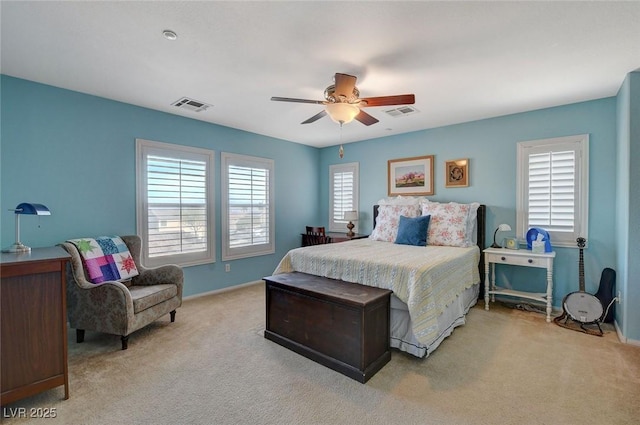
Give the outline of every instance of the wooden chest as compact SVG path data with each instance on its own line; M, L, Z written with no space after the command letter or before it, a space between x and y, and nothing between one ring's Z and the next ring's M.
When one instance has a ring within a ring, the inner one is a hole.
M384 366L391 358L389 341L390 337L389 319L390 315L390 295L392 291L295 272L266 277L266 324L265 337L306 357L363 383Z

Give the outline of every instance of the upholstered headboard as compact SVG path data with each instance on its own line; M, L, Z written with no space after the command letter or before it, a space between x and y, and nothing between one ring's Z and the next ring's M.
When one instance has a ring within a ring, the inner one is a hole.
M476 231L477 245L480 250L480 260L478 264L481 284L480 291L480 296L482 297L484 293L484 280L485 276L484 263L484 255L483 251L486 246L486 205L482 204L478 207L477 214L477 222ZM378 209L379 205L373 205L373 226L375 229L378 213Z

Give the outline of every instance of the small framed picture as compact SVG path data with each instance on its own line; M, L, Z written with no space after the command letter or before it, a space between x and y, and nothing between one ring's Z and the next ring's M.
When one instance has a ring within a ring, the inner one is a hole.
M451 160L445 162L445 187L450 188L461 187L465 187L469 186L468 168L469 162L468 158L463 159Z

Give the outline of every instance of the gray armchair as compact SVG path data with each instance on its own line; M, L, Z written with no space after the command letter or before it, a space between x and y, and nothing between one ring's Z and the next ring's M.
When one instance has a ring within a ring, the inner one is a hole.
M155 268L146 268L141 265L140 258L142 242L138 235L120 236L127 246L140 274L127 282L109 281L94 285L86 275L80 254L74 244L66 242L60 245L71 255L71 260L67 268L67 310L70 327L76 329L76 338L78 343L84 342L85 330L97 331L121 336L122 350L127 349L130 334L169 313L171 322L175 321L176 309L182 305L183 279L183 270L177 265L167 265Z

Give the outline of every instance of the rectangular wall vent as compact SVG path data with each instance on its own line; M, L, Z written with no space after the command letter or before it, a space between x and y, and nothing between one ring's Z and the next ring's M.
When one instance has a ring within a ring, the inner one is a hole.
M406 115L413 114L419 112L416 108L409 106L402 106L397 108L386 110L384 112L393 117L405 116Z
M171 104L171 105L182 109L186 109L191 111L198 112L204 111L212 105L211 105L198 101L185 97L184 97Z

